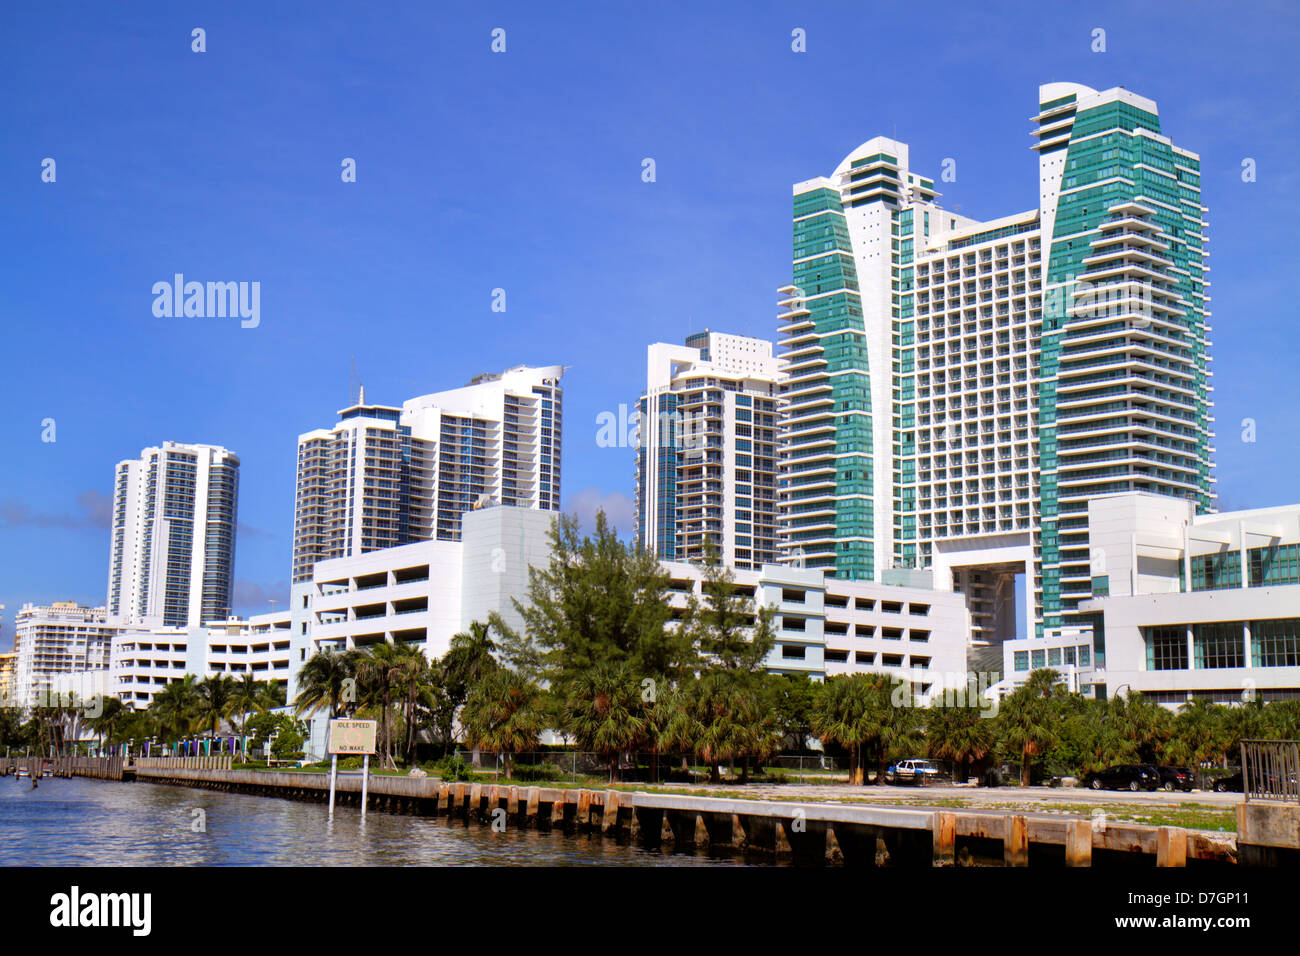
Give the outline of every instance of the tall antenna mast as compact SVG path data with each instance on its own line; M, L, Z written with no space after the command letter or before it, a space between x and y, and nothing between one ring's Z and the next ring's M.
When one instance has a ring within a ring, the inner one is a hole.
M359 399L359 385L355 362L355 357L353 354L350 358L350 376L348 405L358 404Z

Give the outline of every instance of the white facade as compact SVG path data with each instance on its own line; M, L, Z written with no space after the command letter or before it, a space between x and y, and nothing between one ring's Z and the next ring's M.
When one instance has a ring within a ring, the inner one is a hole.
M228 676L238 680L249 674L261 682L275 680L285 684L290 676L290 625L288 612L255 615L247 619L233 618L188 628L130 627L121 630L115 635L110 667L102 676L74 675L73 681L99 680L106 693L137 709L145 709L160 689L189 675L199 678Z
M639 445L637 463L637 540L663 560L700 560L710 542L728 567L754 569L777 560L777 482L776 443L780 421L782 372L768 340L707 331L689 336L685 346L656 343L647 348L647 388L639 403Z
M1142 692L1173 708L1196 696L1220 702L1238 702L1256 695L1266 700L1300 696L1300 505L1196 515L1193 502L1143 492L1095 497L1087 506L1093 598L1082 607L1094 615L1094 629L1078 642L1094 646L1093 674L1084 683L1104 684L1108 693ZM1007 673L1020 680L1038 666L1054 666L1043 652L1054 643L1031 639L1006 646Z
M15 625L15 652L17 656L14 680L12 686L13 699L4 705L23 708L44 706L53 690L53 681L57 675L107 667L112 646L114 629L106 623L106 609L80 606L73 602L57 602L48 606L24 604L17 614Z
M397 406L366 405L363 390L358 404L340 412L340 421L331 429L316 430L299 436L291 605L295 669L313 652L313 575L318 564L426 542L454 544L461 540L463 514L488 502L554 514L560 506L562 412L561 366L517 366L499 374L477 376L464 387L418 397ZM426 563L459 549L430 548ZM407 622L410 630L430 625ZM331 578L352 572L327 572Z
M108 584L107 612L111 623L118 625L196 626L206 620L225 619L231 607L237 514L239 459L227 449L211 445L165 442L161 447L146 448L138 459L123 461L116 466Z
M549 533L555 515L537 509L497 506L466 512L462 518L461 541L426 541L317 563L312 581L310 635L312 647L296 655L295 670L318 648L350 649L399 640L422 648L431 661L446 653L452 637L475 621L486 622L489 612L498 611L514 628L523 624L511 601L527 599L528 567L547 565L550 556Z
M860 672L881 672L910 682L924 700L947 689L967 688L969 617L962 595L928 588L839 579L827 576L820 570L769 564L757 570L738 570L733 575L736 588L760 606L775 607L775 645L766 661L766 670L776 673L806 674L815 679ZM690 563L664 562L663 566L671 577L670 603L678 619L684 613L690 594L703 601L701 569Z

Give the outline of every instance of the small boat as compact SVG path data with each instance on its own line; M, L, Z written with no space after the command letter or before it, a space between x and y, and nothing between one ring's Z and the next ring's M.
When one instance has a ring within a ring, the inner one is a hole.
M21 778L22 777L30 777L31 775L29 768L25 767L19 767L16 771L16 776Z

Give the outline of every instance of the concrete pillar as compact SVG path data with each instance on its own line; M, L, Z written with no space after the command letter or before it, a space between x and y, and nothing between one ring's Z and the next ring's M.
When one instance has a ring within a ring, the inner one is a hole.
M798 866L822 866L826 865L827 847L827 823L823 821L811 821L805 820L781 820L794 862Z
M698 812L689 810L667 810L666 815L667 821L671 829L673 837L675 850L694 847L696 838L696 823L698 816Z
M1028 851L1029 843L1026 817L1018 815L1007 815L1004 819L1004 864L1008 866L1028 866Z
M1092 858L1092 824L1090 820L1072 820L1067 823L1065 850L1065 862L1067 867L1090 867Z
M537 787L529 787L527 790L527 797L525 815L526 819L530 821L536 821L538 816L540 804L540 789Z
M1179 827L1162 826L1157 829L1157 867L1185 867L1187 856L1187 831Z
M1244 589L1249 588L1249 573L1247 539L1247 535L1244 521L1239 521L1239 555L1241 579L1240 587Z
M619 826L620 792L615 790L607 790L604 795L604 803L602 811L600 828L602 833L606 834L617 831Z
M647 849L658 849L662 842L662 831L664 812L661 808L645 807L637 806L634 810L643 846Z
M746 848L768 853L776 853L776 827L774 819L750 815L740 815L740 822L746 836Z
M956 814L948 812L935 812L932 826L934 866L955 866L955 858Z
M704 813L702 816L704 824L707 830L710 849L731 847L733 842L733 815L724 813Z

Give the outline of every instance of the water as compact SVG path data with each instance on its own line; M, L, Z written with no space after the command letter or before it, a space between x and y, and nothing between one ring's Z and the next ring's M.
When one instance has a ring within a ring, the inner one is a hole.
M81 778L46 778L33 790L30 780L0 776L0 866L25 865L245 866L534 865L677 866L738 864L740 860L712 859L703 855L658 853L591 835L569 835L510 827L499 833L486 826L436 818L370 812L363 824L356 808L337 808L331 823L326 805L154 784L112 782ZM194 824L201 819L207 832L194 832Z

